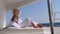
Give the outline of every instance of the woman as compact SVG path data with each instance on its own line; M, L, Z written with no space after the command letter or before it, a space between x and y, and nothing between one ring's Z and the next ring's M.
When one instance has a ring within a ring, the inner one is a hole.
M35 28L41 28L42 26L31 20L28 16L28 18L26 18L23 22L20 17L19 19L19 16L18 16L20 12L18 9L13 9L13 14L10 25L8 26L12 26L18 29L27 27L31 26Z

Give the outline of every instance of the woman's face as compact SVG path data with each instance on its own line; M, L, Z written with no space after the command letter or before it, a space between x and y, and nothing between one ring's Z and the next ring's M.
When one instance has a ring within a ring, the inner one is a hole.
M16 16L19 14L19 10L18 10L14 12L14 16L15 14Z

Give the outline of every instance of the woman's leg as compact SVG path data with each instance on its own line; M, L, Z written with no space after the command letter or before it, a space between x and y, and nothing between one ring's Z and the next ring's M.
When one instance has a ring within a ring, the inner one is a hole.
M27 18L22 22L21 27L25 28L23 27L29 27L31 24L31 19L29 17Z
M43 26L39 24L34 21L32 21L29 17L25 19L22 23L22 27L27 27L31 26L35 28L41 28Z

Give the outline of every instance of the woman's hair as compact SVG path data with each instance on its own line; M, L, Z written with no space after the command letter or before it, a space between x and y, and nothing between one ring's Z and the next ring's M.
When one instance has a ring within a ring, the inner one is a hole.
M14 12L19 10L17 9L13 9L13 13L16 13Z
M19 10L17 9L13 9L13 14L17 11ZM14 21L15 17L15 15L13 15L11 21ZM18 16L17 17L18 19Z

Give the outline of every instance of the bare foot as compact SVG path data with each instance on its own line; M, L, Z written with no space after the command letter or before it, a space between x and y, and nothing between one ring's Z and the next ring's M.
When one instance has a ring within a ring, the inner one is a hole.
M33 20L31 23L34 28L42 28L42 25L41 24L37 24L37 25L36 27Z

